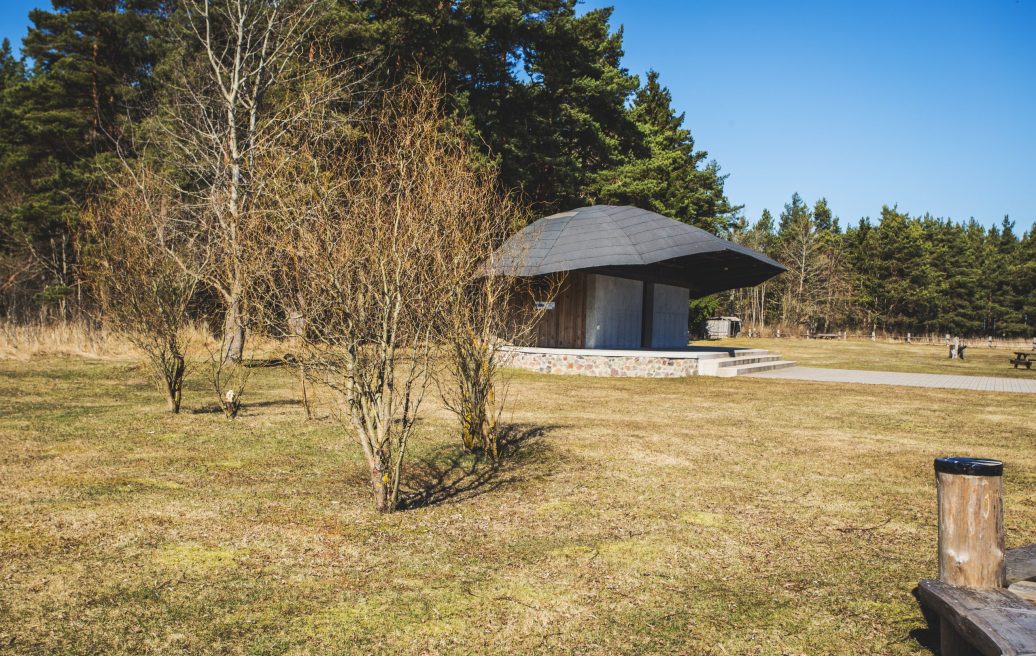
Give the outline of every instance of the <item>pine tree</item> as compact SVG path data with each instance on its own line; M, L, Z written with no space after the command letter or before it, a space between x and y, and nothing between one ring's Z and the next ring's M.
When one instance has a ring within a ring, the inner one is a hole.
M4 174L0 181L0 249L8 250L13 247L15 228L12 208L19 205L25 181L22 171L25 163L25 144L27 140L23 132L19 112L19 103L18 92L27 79L23 60L15 60L9 39L4 39L0 47L0 171Z
M695 149L695 143L690 131L683 126L686 115L674 111L670 91L659 83L658 72L648 71L646 83L635 94L630 113L642 137L636 148L627 154L620 166L600 172L595 179L594 193L602 202L636 205L697 226L717 234L727 234L733 229L739 207L731 206L724 193L725 176L720 174L718 164L708 160L707 152Z
M468 124L471 141L498 164L503 186L520 192L540 213L590 203L590 184L596 172L617 165L622 154L640 137L625 105L638 83L622 66L622 31L610 29L611 9L599 9L577 15L577 0L479 0L433 4L416 0L338 0L339 18L330 25L342 54L369 53L371 76L391 83L419 74L427 79L443 81L454 112Z
M10 42L5 38L0 45L0 172L15 173L23 161L22 148L17 144L22 140L19 130L20 125L16 92L25 81L26 72L23 61L15 59ZM20 195L18 187L9 180L7 184L0 181L0 252L10 248L12 239L9 208L16 204Z
M24 80L25 72L24 64L22 61L15 59L12 46L8 38L4 38L0 44L0 94L10 88L15 84Z
M753 227L751 241L753 247L771 256L775 255L775 248L776 240L774 219L770 211L764 208L761 213L760 218Z
M1022 327L1019 333L1028 338L1036 334L1036 289L1036 224L1023 236L1017 249L1016 272L1016 279L1018 283L1018 305L1017 312L1022 321Z
M84 200L102 186L104 161L111 160L115 142L125 126L125 116L140 116L139 109L151 92L150 73L161 41L155 39L163 3L159 0L53 0L53 10L36 9L29 13L31 24L22 49L33 65L27 75L3 89L8 118L0 136L3 140L0 175L0 223L10 226L16 241L28 248L44 272L48 288L37 297L39 301L64 300L75 283L73 240L69 230Z
M951 308L950 316L956 321L949 327L951 333L970 334L988 333L985 310L988 294L987 289L989 281L987 276L986 231L976 220L970 219L965 225L954 225L948 221L951 230L957 234L957 244L951 255L943 272L951 282L950 298Z
M1015 223L1006 215L1002 221L999 230L995 232L996 239L992 246L992 256L995 263L992 268L991 275L993 282L990 306L989 333L994 335L1019 334L1025 330L1020 311L1022 289L1019 284L1021 271L1018 253L1021 244L1014 230Z
M814 221L818 232L838 234L840 230L837 217L834 217L826 199L822 197L814 203L813 213Z
M725 232L738 209L725 198L719 166L696 148L681 115L672 110L670 94L651 71L644 86L622 66L622 30L610 28L612 9L595 9L578 16L576 0L473 0L469 2L432 4L418 0L339 0L338 18L330 23L342 53L368 52L374 76L392 82L417 74L444 82L454 111L467 123L471 140L499 165L503 186L520 192L539 214L598 202L636 204L717 232Z
M911 330L923 329L923 318L930 315L930 309L935 303L934 289L930 255L930 245L926 243L921 223L893 207L884 206L882 210L881 220L875 231L877 254L881 267L877 270L876 295L878 318L887 330L905 332Z
M509 135L513 142L522 146L511 151L517 156L502 164L505 178L514 180L533 202L558 209L584 205L594 201L591 188L595 173L618 165L622 153L631 148L638 135L625 107L626 100L636 88L637 79L621 66L622 48L622 30L611 32L609 25L612 9L597 9L577 17L574 2L567 1L556 11L551 11L543 22L534 48L527 55L525 71L530 80L527 89L530 111Z

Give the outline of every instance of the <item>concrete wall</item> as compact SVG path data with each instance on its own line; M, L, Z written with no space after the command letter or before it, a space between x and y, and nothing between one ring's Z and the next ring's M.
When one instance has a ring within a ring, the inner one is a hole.
M585 348L640 348L641 344L643 300L643 282L609 276L594 274L587 276L587 290Z
M652 320L651 327L651 348L685 348L688 344L689 290L686 288L654 283Z

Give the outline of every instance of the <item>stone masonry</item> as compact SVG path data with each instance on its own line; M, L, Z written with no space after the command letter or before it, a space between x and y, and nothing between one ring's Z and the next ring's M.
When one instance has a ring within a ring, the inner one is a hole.
M644 355L640 352L636 355L615 354L611 352L598 354L589 354L584 351L576 353L559 350L511 348L501 354L503 363L507 366L543 373L594 376L666 378L695 376L698 372L698 361L696 357L673 357L666 354Z

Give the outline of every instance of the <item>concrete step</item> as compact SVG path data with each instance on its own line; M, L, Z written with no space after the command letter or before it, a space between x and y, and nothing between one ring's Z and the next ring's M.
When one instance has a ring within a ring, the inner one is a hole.
M724 352L710 353L705 357L699 357L699 375L708 376L731 376L736 375L736 368L779 361L781 356L764 349L738 349L732 352Z
M730 351L725 351L703 352L697 354L698 359L703 361L724 360L740 357L763 355L768 355L772 353L763 349L738 349L735 351L736 355L732 355Z
M793 367L797 364L793 361L786 361L778 359L776 360L768 361L731 367L722 367L718 369L715 375L719 377L732 377L740 375Z
M737 356L717 361L718 367L734 367L765 362L779 361L782 358L777 354L759 354L761 355Z

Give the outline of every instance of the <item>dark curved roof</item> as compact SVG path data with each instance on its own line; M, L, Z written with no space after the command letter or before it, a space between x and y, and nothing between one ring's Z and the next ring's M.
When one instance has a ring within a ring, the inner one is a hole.
M703 230L649 211L629 206L598 205L563 212L537 220L506 241L497 252L491 273L521 276L535 276L566 271L581 270L687 287L700 296L724 290L756 285L784 271L785 267L761 253L715 236Z

